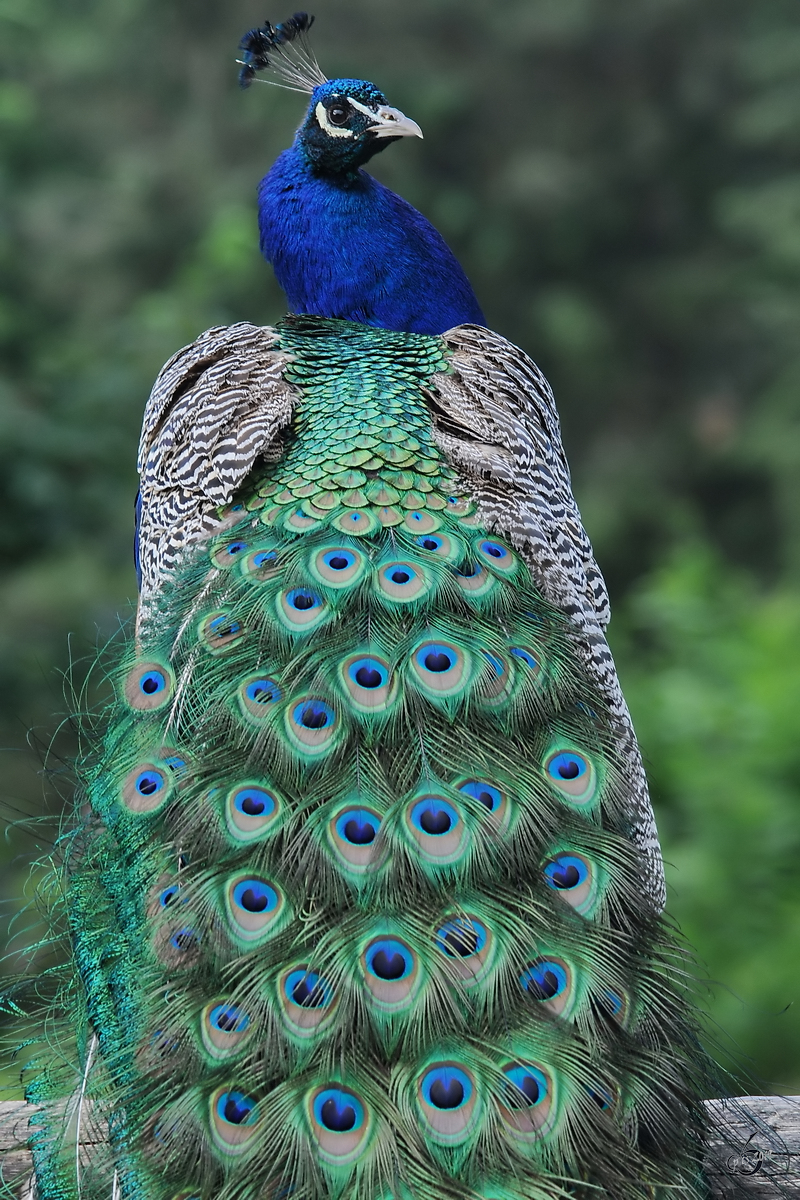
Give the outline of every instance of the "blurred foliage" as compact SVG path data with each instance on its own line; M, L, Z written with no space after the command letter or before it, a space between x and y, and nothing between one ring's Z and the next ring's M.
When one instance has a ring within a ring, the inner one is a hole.
M532 352L555 386L580 503L616 604L613 642L650 771L673 887L672 907L714 983L707 998L712 1017L747 1056L763 1090L800 1090L798 991L800 747L800 12L793 0L386 0L322 0L313 39L326 73L369 76L425 128L425 142L394 147L375 163L376 173L430 216L464 262L493 326ZM59 810L59 781L75 745L58 672L93 655L128 613L135 588L130 557L135 448L142 408L155 372L168 356L209 324L277 319L283 299L257 251L254 187L301 117L303 98L275 89L238 92L232 59L241 33L266 15L246 0L0 0L0 604L0 726L7 817ZM2 888L9 913L18 902L30 856L52 830L9 828Z

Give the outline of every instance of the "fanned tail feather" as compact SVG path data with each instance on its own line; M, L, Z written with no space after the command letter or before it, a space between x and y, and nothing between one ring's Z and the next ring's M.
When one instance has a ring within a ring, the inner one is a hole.
M121 666L103 751L83 771L90 805L65 882L75 961L85 997L84 1077L80 1095L109 1120L109 1152L90 1173L56 1151L59 1072L41 1073L30 1091L51 1113L38 1159L40 1200L83 1197L338 1200L555 1200L564 1197L700 1197L705 1067L687 1002L684 959L649 892L647 863L634 837L636 787L605 697L577 648L573 621L544 595L508 532L486 520L432 435L429 395L449 364L443 340L309 319L285 323L272 343L297 405L279 462L254 461L209 538L196 516L195 546L180 555L171 579L148 593L144 618Z

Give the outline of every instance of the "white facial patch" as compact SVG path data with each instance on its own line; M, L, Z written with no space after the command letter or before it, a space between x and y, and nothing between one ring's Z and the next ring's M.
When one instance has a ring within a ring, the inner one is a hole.
M335 137L351 138L355 135L351 130L333 125L330 121L324 104L320 101L315 108L315 116L320 127L328 134Z

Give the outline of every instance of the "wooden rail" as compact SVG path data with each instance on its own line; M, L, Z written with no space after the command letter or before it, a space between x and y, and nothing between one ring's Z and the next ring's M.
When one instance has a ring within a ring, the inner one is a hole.
M708 1144L706 1170L713 1200L733 1200L751 1197L755 1200L800 1200L800 1097L754 1096L731 1101L707 1101L716 1129ZM31 1196L27 1180L31 1169L30 1154L26 1147L29 1124L37 1109L24 1103L0 1102L0 1177L3 1183L12 1185L13 1194Z

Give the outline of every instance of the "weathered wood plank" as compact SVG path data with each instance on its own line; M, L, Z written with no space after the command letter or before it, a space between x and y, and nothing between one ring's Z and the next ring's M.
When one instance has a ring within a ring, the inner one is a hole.
M709 1140L706 1168L713 1199L718 1200L751 1197L755 1200L800 1200L800 1097L752 1096L735 1100L709 1101L708 1106L715 1128ZM30 1122L36 1117L36 1107L19 1102L0 1102L0 1178L5 1184L16 1182L14 1190L21 1197L32 1165L26 1146ZM97 1135L88 1129L87 1145L96 1144Z

